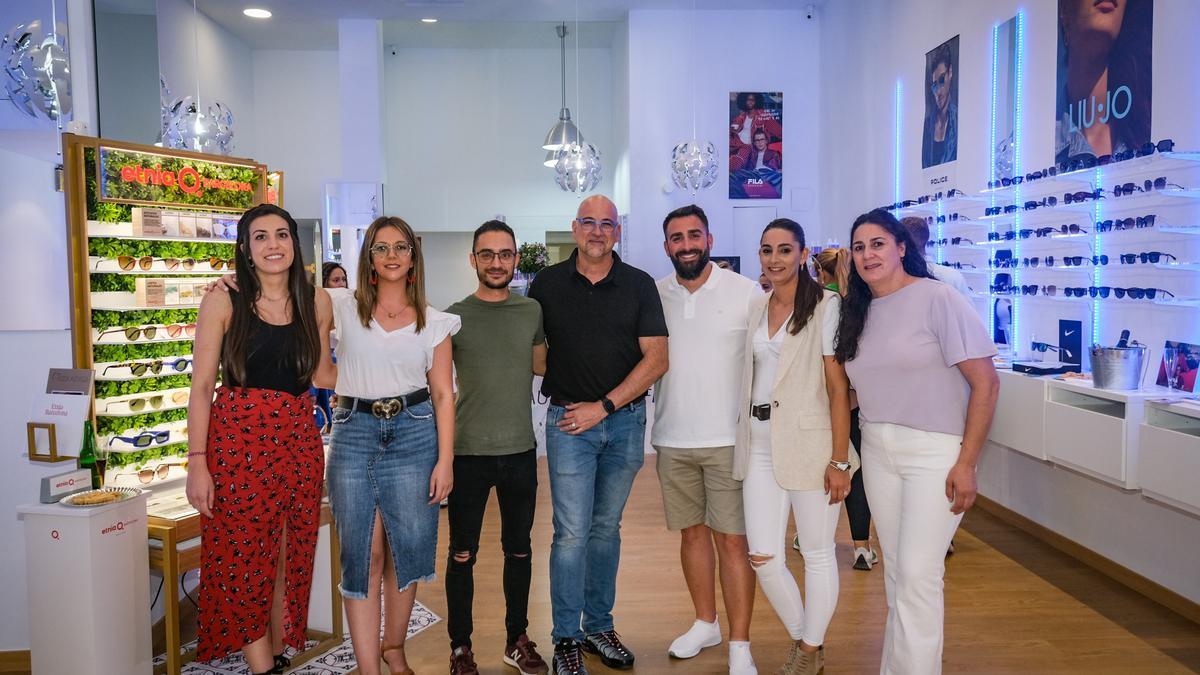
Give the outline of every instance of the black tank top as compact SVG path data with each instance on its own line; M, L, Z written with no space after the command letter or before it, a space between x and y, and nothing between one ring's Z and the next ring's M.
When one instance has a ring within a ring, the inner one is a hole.
M298 396L308 391L310 382L302 381L294 360L288 352L288 347L293 344L293 333L300 329L296 321L286 325L269 324L256 315L252 319L251 331L246 347L245 382L237 383L231 375L225 374L230 386L270 389Z

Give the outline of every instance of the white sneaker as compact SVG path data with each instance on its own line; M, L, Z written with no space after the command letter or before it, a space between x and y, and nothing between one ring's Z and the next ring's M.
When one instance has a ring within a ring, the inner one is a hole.
M674 640L668 648L669 656L681 659L693 658L704 648L717 645L722 642L722 635L718 618L711 623L705 622L697 619L688 631Z
M757 675L757 670L754 662L752 656L749 642L738 642L730 641L729 646L729 675Z
M878 564L878 556L873 549L859 547L854 549L854 559L853 568L859 570L870 571L874 565Z

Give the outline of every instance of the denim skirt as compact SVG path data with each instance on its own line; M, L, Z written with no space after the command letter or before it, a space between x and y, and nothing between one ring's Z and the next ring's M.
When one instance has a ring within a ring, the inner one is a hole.
M333 411L331 449L327 465L326 482L339 537L342 574L340 590L345 598L362 599L367 597L372 535L376 512L380 512L400 591L415 582L434 580L439 504L429 504L430 479L438 457L437 432L432 403L425 401L402 411L390 419L379 418L368 412L338 407Z

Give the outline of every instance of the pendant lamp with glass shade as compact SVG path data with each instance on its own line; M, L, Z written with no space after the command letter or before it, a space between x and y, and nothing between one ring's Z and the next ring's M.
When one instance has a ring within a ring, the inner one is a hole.
M563 146L556 152L555 181L562 190L579 195L589 192L598 185L602 177L602 168L599 150L591 143L584 141L580 133L577 140ZM577 109L581 109L580 101L579 48L579 8L576 0L576 87Z
M547 134L542 146L545 150L555 153L562 148L571 144L581 142L583 138L577 127L571 119L570 112L566 105L565 96L565 40L567 33L567 26L564 22L555 27L560 43L561 105L559 119ZM554 163L548 155L545 166L553 166Z
M716 182L719 172L719 161L714 143L698 139L696 121L695 64L697 59L691 59L689 65L692 93L693 131L691 139L678 143L672 151L671 166L672 181L679 187L690 191L694 197L700 190L711 188ZM695 31L696 13L695 0L693 0L691 20L691 48L696 51Z

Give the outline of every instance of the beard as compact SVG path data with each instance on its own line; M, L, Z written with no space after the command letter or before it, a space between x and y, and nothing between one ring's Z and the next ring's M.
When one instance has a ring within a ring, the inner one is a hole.
M705 249L703 250L692 250L680 251L676 256L671 256L671 260L678 276L683 279L688 281L697 279L700 276L710 260L709 250ZM686 254L699 253L698 257L694 262L688 263L684 263L679 260L678 255Z
M477 269L477 276L480 283L489 288L497 290L508 287L514 277L513 273L506 270L499 270L506 272L505 276L501 282L495 282L488 275L489 269Z

